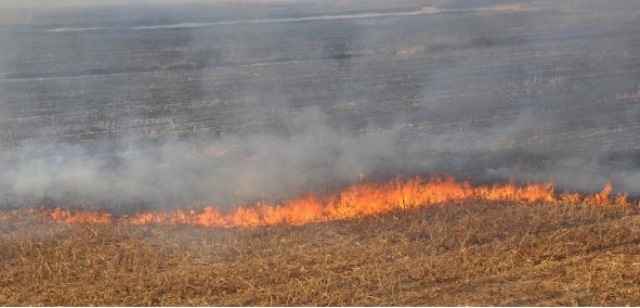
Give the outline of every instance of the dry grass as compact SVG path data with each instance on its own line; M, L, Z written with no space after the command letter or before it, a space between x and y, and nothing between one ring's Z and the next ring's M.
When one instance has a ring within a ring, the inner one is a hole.
M41 223L0 221L0 305L374 305L640 305L640 215L636 208L626 207L526 205L498 203L466 203L404 212L397 212L358 220L309 225L301 227L281 226L255 230L222 230L187 227L108 225L60 226Z

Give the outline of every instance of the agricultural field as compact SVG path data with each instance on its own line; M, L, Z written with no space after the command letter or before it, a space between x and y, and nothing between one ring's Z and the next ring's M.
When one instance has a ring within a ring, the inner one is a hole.
M639 305L640 245L640 8L635 1L575 0L442 0L294 1L222 0L131 4L126 1L63 2L33 0L0 5L0 305L208 305L478 305Z
M0 30L3 41L0 51L0 146L4 152L17 148L26 153L36 152L44 144L68 145L70 155L92 155L109 162L113 153L177 139L199 152L206 152L213 142L222 142L224 148L234 148L241 159L270 154L256 144L275 136L303 150L301 156L322 152L323 165L344 159L368 175L395 176L402 171L407 174L441 172L483 181L505 180L513 176L529 181L555 181L571 189L595 191L611 176L621 191L632 193L638 188L634 177L620 170L637 169L640 64L638 10L632 1L473 1L374 1L365 7L354 2L240 3L197 4L180 6L68 7L64 9L18 9ZM300 160L301 170L313 164L296 156L285 160ZM308 139L322 140L317 148L302 143ZM589 176L593 181L571 180Z
M257 229L212 229L189 226L143 225L79 225L51 224L23 221L0 224L0 305L86 306L91 305L127 306L146 305L192 306L239 305L243 306L324 305L340 306L415 305L480 306L489 305L526 306L582 305L609 306L638 305L640 266L640 217L637 206L607 206L528 204L497 202L459 202L413 210L398 211L355 220L313 224L297 227L284 225Z

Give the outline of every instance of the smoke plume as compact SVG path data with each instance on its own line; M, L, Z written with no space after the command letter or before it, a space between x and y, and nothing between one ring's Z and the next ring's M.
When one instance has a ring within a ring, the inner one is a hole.
M55 2L39 0L0 8L9 17L0 23L0 165L0 194L4 207L46 202L103 206L117 211L141 207L164 208L210 204L227 207L246 202L275 201L308 192L324 193L363 179L377 180L397 176L448 174L475 182L515 180L540 182L553 181L563 190L597 191L610 179L616 191L639 194L637 134L640 96L637 13L630 2L558 1L552 5L544 1L374 1L365 6L353 1L205 1L179 5L171 1L131 5L119 2Z

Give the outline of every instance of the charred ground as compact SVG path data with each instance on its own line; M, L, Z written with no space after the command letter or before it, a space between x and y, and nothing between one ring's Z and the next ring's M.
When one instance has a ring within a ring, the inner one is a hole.
M120 6L6 9L0 51L0 144L6 177L0 181L4 205L32 203L44 198L81 204L112 204L113 210L142 202L160 207L205 203L232 204L241 199L249 202L263 198L284 198L352 183L361 173L372 179L441 172L476 182L503 181L513 177L521 181L552 181L571 190L597 192L607 180L613 180L616 191L637 195L639 88L640 67L637 10L633 1L562 1L556 4L543 1L416 1L372 2L366 8L351 2L244 3L221 2L192 5ZM212 157L226 151L230 154L215 161Z

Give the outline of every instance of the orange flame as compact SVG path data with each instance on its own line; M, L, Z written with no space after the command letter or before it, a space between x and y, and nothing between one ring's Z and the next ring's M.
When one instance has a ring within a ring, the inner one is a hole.
M613 187L610 182L606 183L602 191L598 194L586 195L575 193L556 194L554 185L550 183L519 185L514 182L488 186L473 186L467 182L459 182L451 178L440 178L436 177L426 180L417 177L409 180L396 179L382 184L367 182L360 182L349 187L337 194L323 197L309 194L274 205L258 204L252 206L240 205L233 212L225 213L214 206L208 206L198 210L181 210L158 212L145 212L125 217L115 218L107 212L84 210L70 210L58 208L41 212L43 218L55 222L104 224L117 222L135 224L187 224L208 227L244 227L253 228L282 224L301 225L314 222L322 222L356 218L383 213L399 209L410 209L442 204L447 202L471 200L482 201L504 201L520 203L580 204L601 205L629 205L626 195L612 196ZM10 219L9 213L0 213L0 220Z
M65 209L57 208L48 212L48 218L52 221L56 222L71 223L85 223L100 224L104 224L112 222L112 215L109 213L91 210L83 210L73 211Z

